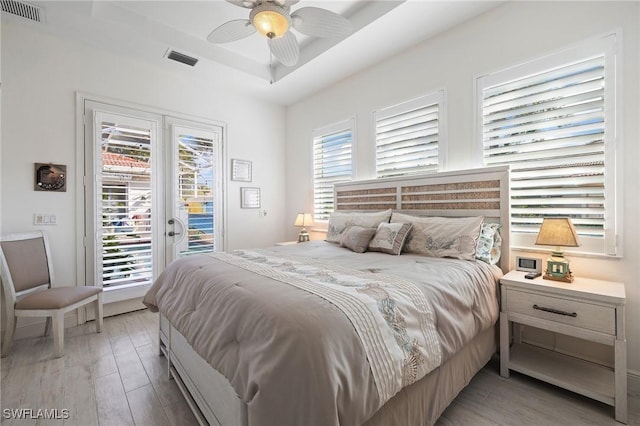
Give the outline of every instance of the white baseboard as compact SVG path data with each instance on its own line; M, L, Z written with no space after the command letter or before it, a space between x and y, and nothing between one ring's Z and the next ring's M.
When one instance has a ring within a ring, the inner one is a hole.
M133 299L118 301L110 303L105 303L103 309L103 316L106 317L112 316L143 309L146 309L146 307L142 302L143 297L139 297ZM87 321L88 320L94 319L94 311L91 307L87 307L86 312Z
M636 371L628 370L627 379L628 377L628 394L635 396L640 396L640 372Z

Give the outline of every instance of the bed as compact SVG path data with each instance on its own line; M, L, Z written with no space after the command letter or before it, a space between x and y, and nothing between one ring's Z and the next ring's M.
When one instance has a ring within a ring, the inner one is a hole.
M502 272L509 269L509 227L508 168L494 167L426 175L335 184L336 217L326 239L343 243L316 241L295 245L188 256L170 264L145 296L145 305L160 312L160 351L166 356L169 374L174 378L201 424L239 426L432 424L496 351L496 322L498 317L497 282ZM502 250L492 262L451 258L447 248L415 237L420 226L443 228L473 223L473 230L501 227ZM394 238L406 230L405 247L425 247L447 256L429 256L416 252L397 254L399 249L381 233L392 226ZM380 251L362 253L340 246L352 247L347 232L356 235L373 234L369 248Z

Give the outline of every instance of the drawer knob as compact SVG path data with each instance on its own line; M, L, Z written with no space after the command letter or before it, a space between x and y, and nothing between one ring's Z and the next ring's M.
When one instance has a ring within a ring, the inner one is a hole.
M558 310L557 309L538 306L537 304L533 304L533 309L552 313L560 315L568 316L573 317L577 317L577 313L575 312L569 312Z

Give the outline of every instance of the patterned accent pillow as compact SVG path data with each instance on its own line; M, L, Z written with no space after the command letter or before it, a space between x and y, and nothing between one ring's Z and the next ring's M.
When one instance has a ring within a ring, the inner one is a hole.
M499 262L501 255L501 249L502 239L499 231L501 227L501 225L497 223L483 223L477 244L476 251L476 259L483 261L489 264L495 265Z
M412 228L412 223L380 223L375 233L375 235L369 244L369 250L381 252L394 255L400 255L406 239Z
M403 251L433 257L448 257L469 260L475 260L476 244L484 218L482 216L453 218L439 217L420 217L407 215L399 213L393 213L391 222L409 222L413 224L413 228L405 244Z
M373 228L366 228L359 226L351 226L342 233L340 245L349 249L357 253L362 253L366 252L370 242L377 230Z
M360 226L366 228L377 228L378 224L384 222L388 222L392 212L391 209L388 210L370 213L360 212L335 212L330 215L328 230L326 240L329 242L340 243L342 234L349 226Z

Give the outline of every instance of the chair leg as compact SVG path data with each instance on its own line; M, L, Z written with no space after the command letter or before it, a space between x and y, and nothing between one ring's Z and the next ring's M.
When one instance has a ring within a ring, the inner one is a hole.
M54 353L54 356L57 358L64 356L64 312L61 310L54 313L52 322L53 324Z
M98 293L96 301L94 303L95 314L96 326L96 332L99 333L102 331L103 321L103 310L102 293Z
M16 319L12 312L7 315L7 322L5 325L5 332L3 338L1 352L1 357L5 357L9 355L12 347L14 333L16 328Z
M44 337L48 336L51 330L51 327L52 317L47 317L46 320L45 326Z

